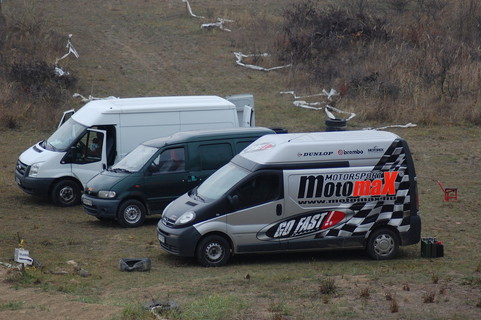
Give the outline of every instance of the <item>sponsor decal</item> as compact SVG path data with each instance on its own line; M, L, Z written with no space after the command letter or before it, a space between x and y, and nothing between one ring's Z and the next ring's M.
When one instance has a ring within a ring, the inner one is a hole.
M371 153L379 153L384 152L384 148L378 147L379 146L375 146L372 148L368 148L368 152Z
M329 156L333 154L335 152L329 151L321 151L317 152L300 152L296 155L299 157L314 157L325 156Z
M357 149L355 150L349 150L339 149L338 151L338 155L342 156L343 155L349 155L358 154L362 154L365 152L362 150Z
M326 211L324 212L316 212L275 223L266 227L264 232L261 231L258 237L261 239L266 237L270 239L290 239L303 236L330 229L346 219L346 213L339 211Z
M322 199L339 198L385 196L391 196L396 194L395 182L399 172L396 170L391 172L374 172L356 173L315 175L305 176L300 176L299 180L298 199L305 199L318 198ZM306 204L300 202L298 204Z
M259 144L253 145L245 149L243 152L250 152L261 151L269 149L274 147L275 145L271 143L261 143L263 144Z

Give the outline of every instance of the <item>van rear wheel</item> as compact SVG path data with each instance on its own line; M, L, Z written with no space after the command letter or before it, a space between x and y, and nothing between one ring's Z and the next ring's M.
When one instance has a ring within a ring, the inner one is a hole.
M370 236L368 242L367 246L367 250L369 254L373 259L380 260L386 260L391 259L395 257L398 251L399 247L399 239L396 233L391 230L386 228L382 228L374 231Z
M55 184L52 189L51 198L55 205L65 207L72 206L76 205L80 203L80 199L81 189L78 184L74 181L70 180L61 180Z
M120 207L117 216L118 223L123 227L136 227L140 226L144 223L146 215L146 209L144 205L140 201L136 200L126 200Z
M196 253L196 257L200 264L206 267L217 267L224 266L228 261L230 257L231 253L231 249L228 241L224 238L220 236L216 235L210 235L203 239L202 239L197 248Z

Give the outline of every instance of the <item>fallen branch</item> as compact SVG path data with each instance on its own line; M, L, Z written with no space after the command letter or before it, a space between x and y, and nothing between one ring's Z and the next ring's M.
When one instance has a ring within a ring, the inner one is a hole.
M59 68L58 63L59 61L64 59L71 54L73 54L77 59L79 58L79 54L78 53L73 46L71 42L72 34L69 34L66 47L68 50L68 52L66 54L59 58L56 58L54 69L55 72L58 76L69 75L69 73L65 71L60 67Z
M324 110L327 115L329 119L336 119L339 117L334 116L333 112L344 114L350 115L344 120L349 121L357 115L354 113L341 110L334 107L325 102L308 102L304 100L297 100L303 98L308 98L321 96L325 96L329 101L333 101L333 97L340 95L335 89L331 89L328 93L324 88L321 93L311 95L303 96L297 96L294 91L290 91L280 92L280 94L289 94L293 95L294 99L296 99L293 103L295 106L319 111ZM316 107L320 105L324 105L321 107Z
M367 128L362 129L364 130L381 130L389 128L408 128L417 127L417 125L412 123L408 123L404 125L390 125L382 127L374 128L369 127Z
M198 16L193 13L189 2L187 1L189 0L182 0L185 4L186 2L186 6L188 11L191 16L198 18L202 18L202 19L206 17L200 16Z
M229 20L221 18L217 18L217 22L213 23L209 23L203 24L202 23L201 28L210 29L216 27L224 31L231 32L231 30L224 27L224 23L227 22L234 22L233 20Z
M252 57L264 57L269 56L271 55L267 53L259 54L253 54L247 55L240 52L234 52L234 54L237 58L236 63L241 66L255 70L262 71L266 71L266 72L289 67L293 66L291 64L269 68L265 68L260 66L249 64L247 64L243 62L242 61L243 58Z
M107 97L103 98L94 97L91 95L87 98L82 95L78 93L74 93L73 96L75 98L82 98L80 99L84 102L87 102L95 100L103 100L114 99L118 99L118 97L112 96Z

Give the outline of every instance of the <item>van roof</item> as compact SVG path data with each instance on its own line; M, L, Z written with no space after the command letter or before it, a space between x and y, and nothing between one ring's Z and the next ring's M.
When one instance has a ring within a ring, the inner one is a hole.
M170 136L155 139L144 142L143 145L159 148L168 145L185 142L203 141L207 140L218 139L240 138L245 137L259 136L269 134L275 134L274 130L262 127L248 127L244 128L232 128L209 130L201 130L178 132Z
M396 135L390 132L371 130L360 130L358 131L320 132L312 133L297 133L274 135L269 135L261 137L240 153L239 156L260 164L303 163L326 161L341 161L374 158L379 158L383 155L396 139L401 139Z
M186 111L190 110L203 109L207 108L212 109L226 108L226 106L235 110L235 105L229 101L219 96L206 95L204 96L173 96L151 97L123 98L115 99L106 99L90 101L81 108L77 113L84 112L91 112L94 110L98 113L125 113L152 112L161 110L164 111L177 111L181 108Z

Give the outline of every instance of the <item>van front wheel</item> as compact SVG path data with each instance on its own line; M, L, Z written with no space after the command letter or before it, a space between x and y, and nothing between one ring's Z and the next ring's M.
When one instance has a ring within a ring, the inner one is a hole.
M58 206L67 207L76 205L80 203L80 196L81 190L79 186L75 181L69 180L61 180L56 183L52 189L51 198L54 204Z
M144 223L146 215L146 209L144 205L140 201L136 200L126 200L120 207L117 216L118 223L123 227L136 227L140 226Z
M369 254L373 259L380 260L384 260L391 259L395 257L398 251L399 247L399 240L397 234L393 231L387 228L383 228L374 231L370 236L368 241L367 248Z
M212 235L202 239L196 250L196 257L200 264L206 267L217 267L224 266L228 262L231 253L231 249L228 241L224 238L220 236L216 235Z

